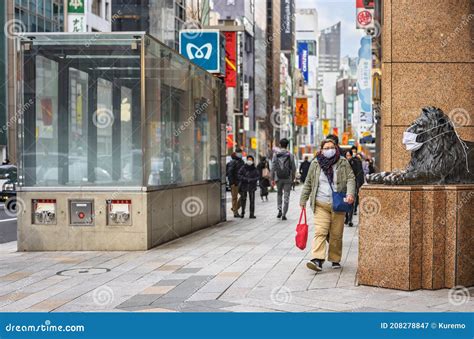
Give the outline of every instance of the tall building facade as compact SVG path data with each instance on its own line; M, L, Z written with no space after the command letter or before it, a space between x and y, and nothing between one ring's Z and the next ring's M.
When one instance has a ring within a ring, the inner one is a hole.
M339 72L340 67L341 49L340 47L341 43L341 23L339 22L334 25L324 29L320 32L319 41L319 74L318 79L320 86L322 86L323 74L327 72Z
M237 83L236 87L227 87L227 94L228 126L233 136L234 148L238 146L243 148L245 152L254 154L257 153L258 143L256 142L257 134L257 118L255 112L255 8L254 1L238 1L214 0L212 10L213 13L212 28L217 28L222 32L236 32L237 56L236 60L237 78Z
M312 152L312 145L317 144L320 138L318 133L320 126L318 119L319 114L318 109L317 77L318 73L318 37L319 33L318 24L318 11L314 8L301 8L297 6L295 22L296 26L295 30L297 49L297 56L295 60L295 66L299 68L303 74L304 89L303 96L307 97L308 103L308 125L304 127L299 127L298 140L298 145L305 148L301 153L307 153ZM304 58L301 53L307 53Z
M319 115L322 124L326 127L321 129L321 134L323 138L330 134L335 134L341 137L342 132L341 128L343 119L342 112L337 112L336 107L336 85L340 70L340 65L341 23L339 22L320 31L319 42L318 69L318 95Z
M259 154L264 155L268 144L266 136L266 131L265 124L267 113L267 54L266 56L268 43L267 36L267 0L255 0L255 24L254 26L255 34L255 99L256 132L257 134L257 149Z
M267 0L267 47L266 51L267 63L267 112L265 128L266 128L266 137L268 144L267 146L269 155L273 146L278 142L279 136L278 128L279 123L275 117L280 105L280 81L279 77L280 73L280 63L281 41L280 37L281 31L281 17L280 19L281 3L279 0Z
M112 31L145 31L175 50L179 50L179 31L184 28L186 20L187 4L186 0L114 0L112 4L112 14L114 18L112 25Z
M3 46L0 50L0 124L6 124L7 118L7 86L6 75L8 65L7 64L7 34L0 34L0 46ZM2 160L7 157L6 151L7 139L7 131L4 127L0 131L0 144ZM0 27L4 27L7 21L6 16L7 13L6 8L6 4L3 0L0 3Z

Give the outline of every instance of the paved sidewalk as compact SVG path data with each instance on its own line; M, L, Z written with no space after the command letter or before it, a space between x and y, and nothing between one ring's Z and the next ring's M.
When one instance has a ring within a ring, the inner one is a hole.
M270 194L270 202L257 202L256 211L257 219L234 219L232 215L227 222L195 233L145 252L16 252L16 241L0 245L0 311L7 312L30 311L48 312L93 311L121 312L128 311L153 312L273 312L283 311L298 312L343 311L351 312L396 311L436 312L447 311L474 311L474 299L466 295L464 300L449 298L449 290L407 292L362 286L356 286L356 275L358 246L357 227L345 227L344 236L343 269L333 271L327 263L322 273L316 274L306 268L305 262L309 257L309 251L300 251L294 245L295 226L299 215L298 203L300 187L296 192L292 192L289 220L284 222L276 218L276 194Z

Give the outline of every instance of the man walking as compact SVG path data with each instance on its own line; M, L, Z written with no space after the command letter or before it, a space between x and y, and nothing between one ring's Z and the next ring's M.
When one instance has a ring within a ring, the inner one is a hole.
M294 157L288 150L289 141L285 138L280 140L280 151L274 154L272 161L271 177L274 182L276 182L277 188L277 199L278 213L277 217L287 221L286 215L288 210L291 188L293 182L295 178L296 168Z
M238 148L232 156L232 160L228 163L226 168L226 172L231 189L232 203L232 210L234 214L234 217L241 217L238 211L241 204L239 196L239 179L238 174L244 163L242 159L242 150Z

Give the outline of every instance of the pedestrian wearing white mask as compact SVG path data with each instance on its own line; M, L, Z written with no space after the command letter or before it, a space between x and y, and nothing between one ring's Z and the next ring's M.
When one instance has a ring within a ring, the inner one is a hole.
M244 219L246 207L247 197L248 195L249 201L249 208L250 214L248 218L255 219L255 192L257 188L257 183L260 176L258 171L254 163L254 158L252 155L248 155L245 164L241 167L238 173L239 185L239 191L241 198L241 206L242 208L240 216Z
M315 228L315 234L312 243L312 259L307 263L307 267L315 271L321 271L327 254L327 259L332 262L332 268L341 268L340 262L342 255L342 238L343 234L345 213L333 211L332 206L333 192L346 192L345 202L350 204L354 203L356 185L354 173L349 163L340 153L339 149L333 140L327 139L321 143L321 147L316 157L316 161L312 162L303 188L300 200L300 205L303 209L309 199L310 205L314 212ZM328 252L326 243L329 235L329 247Z

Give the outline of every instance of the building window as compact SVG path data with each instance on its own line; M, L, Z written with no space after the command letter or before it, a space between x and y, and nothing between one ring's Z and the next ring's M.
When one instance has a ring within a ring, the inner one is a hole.
M102 4L102 0L93 0L92 3L91 9L92 13L96 15L97 16L101 17L102 16L101 14Z
M107 20L109 20L109 14L108 16L109 10L109 5L110 5L107 1L105 4L105 20L109 21Z

